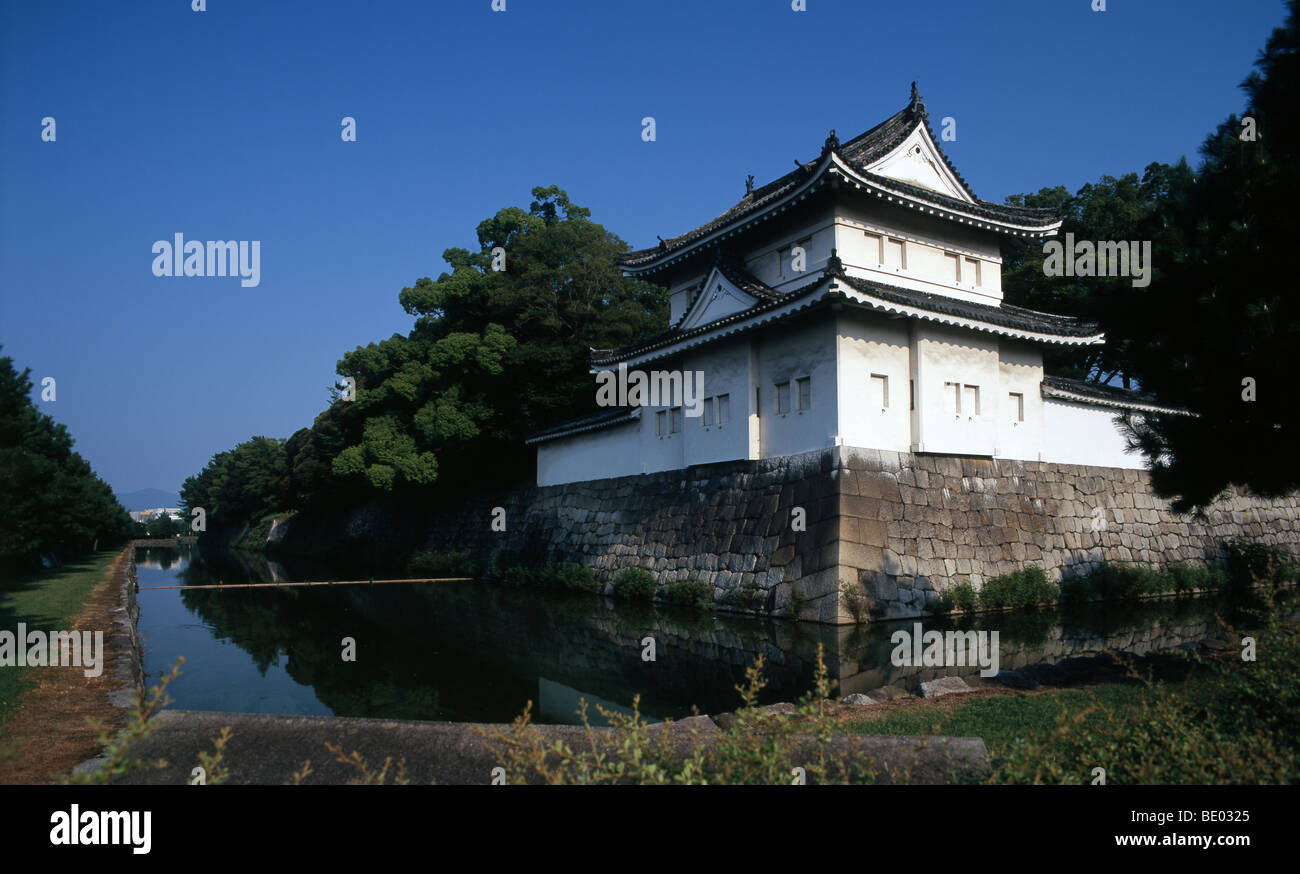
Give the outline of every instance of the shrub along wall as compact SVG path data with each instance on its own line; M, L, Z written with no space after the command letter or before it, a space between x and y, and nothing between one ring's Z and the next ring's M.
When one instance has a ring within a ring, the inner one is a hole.
M373 558L412 549L465 554L484 566L575 562L594 569L608 592L619 569L634 566L651 571L663 595L669 583L698 603L706 593L722 608L834 623L852 623L855 614L889 618L915 617L939 608L940 594L966 582L978 593L989 578L1018 571L1026 564L1042 565L1051 583L1110 564L1202 563L1222 560L1225 541L1237 537L1300 552L1297 496L1267 501L1242 494L1227 494L1200 519L1174 514L1156 497L1142 471L1005 460L967 459L838 447L784 458L714 464L668 472L528 489L472 498L456 509L418 522L374 505L328 516L299 514L276 528L277 547L291 553L319 554L326 551Z

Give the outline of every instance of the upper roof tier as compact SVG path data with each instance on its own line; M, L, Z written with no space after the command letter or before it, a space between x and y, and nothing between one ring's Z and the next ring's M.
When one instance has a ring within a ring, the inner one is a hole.
M785 175L752 191L716 218L684 234L661 241L658 246L630 252L620 258L620 264L628 274L650 273L734 234L771 213L804 198L828 183L835 187L841 184L949 221L1010 236L1035 238L1054 234L1062 222L1056 210L1020 207L979 200L947 157L929 125L928 114L914 82L910 102L897 114L842 144L831 130L819 157L808 163L796 161L797 167Z

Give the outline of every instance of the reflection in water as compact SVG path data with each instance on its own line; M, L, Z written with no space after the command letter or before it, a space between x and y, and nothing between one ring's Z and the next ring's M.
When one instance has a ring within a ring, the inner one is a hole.
M538 722L574 722L579 698L586 698L594 722L599 722L594 703L625 712L638 692L642 712L656 718L687 716L694 704L707 714L734 709L739 700L734 688L759 653L766 659L764 702L798 699L810 687L819 642L841 695L891 685L907 688L944 673L969 674L976 668L892 667L890 633L914 620L859 627L833 627L619 602L579 593L514 589L472 582L297 588L140 591L140 631L146 643L145 671L155 677L184 655L183 675L169 690L178 708L189 709L508 723L530 699ZM1181 600L1105 609L986 616L964 622L961 627L1000 631L1002 670L1113 648L1143 653L1210 637L1219 627L1213 615L1222 602ZM269 564L244 557L203 555L197 548L137 550L140 586L368 578L365 571L333 565ZM641 639L655 637L656 662L642 662ZM343 638L356 641L356 661L342 661ZM925 630L952 628L950 621L926 619Z

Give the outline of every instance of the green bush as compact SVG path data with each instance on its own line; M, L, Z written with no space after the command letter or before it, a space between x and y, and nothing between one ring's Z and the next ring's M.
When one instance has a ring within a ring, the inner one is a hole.
M872 601L866 590L860 583L856 584L845 581L840 585L840 593L846 608L856 623L861 624L869 621L872 605Z
M719 599L719 603L731 607L750 610L758 608L765 593L757 585L750 583L727 590Z
M612 582L614 594L618 597L636 600L650 600L654 597L657 587L653 574L643 568L635 567L627 567L620 570L614 577Z
M508 586L529 587L538 585L541 580L540 571L529 565L516 564L505 568L501 573L499 577L502 583Z
M1137 565L1121 565L1103 564L1085 575L1081 574L1067 580L1063 587L1063 599L1068 602L1087 601L1100 597L1105 600L1120 601L1185 591L1196 581L1213 579L1213 572L1208 569L1196 571L1189 567L1176 571L1172 568L1159 569Z
M686 605L702 609L712 609L713 605L712 596L712 588L706 583L696 580L683 580L669 583L664 588L663 597L666 602Z
M541 588L555 588L562 585L560 577L560 567L552 562L533 568L532 585Z
M565 589L600 593L603 588L599 581L596 571L592 568L577 564L569 564L557 565L554 574L558 585Z
M1226 543L1228 573L1232 587L1242 588L1260 585L1276 586L1283 583L1295 583L1300 577L1300 560L1294 555L1276 547L1246 541L1238 538Z
M1168 570L1173 580L1175 592L1181 595L1203 590L1221 589L1227 587L1228 579L1227 571L1220 567L1180 563L1169 566Z
M938 608L940 612L945 613L951 612L955 608L965 612L973 612L977 606L977 594L970 582L963 582L946 590L941 593Z
M410 556L406 564L407 575L415 577L466 576L471 577L479 577L482 569L478 562L467 553L426 551L418 551Z
M980 604L987 609L1022 608L1055 603L1061 599L1060 587L1049 581L1043 568L1037 565L1030 565L1016 571L990 578L985 583L979 595Z

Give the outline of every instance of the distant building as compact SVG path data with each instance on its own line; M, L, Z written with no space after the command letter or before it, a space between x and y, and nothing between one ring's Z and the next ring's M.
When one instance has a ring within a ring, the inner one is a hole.
M622 258L623 272L668 286L671 304L670 329L620 349L592 351L593 374L605 370L703 372L702 416L686 416L680 393L657 407L621 407L533 434L527 442L537 447L539 486L653 472L715 462L789 455L839 445L906 452L991 457L1129 468L1144 467L1140 455L1129 453L1114 418L1119 411L1171 411L1148 396L1044 375L1042 349L1049 345L1083 346L1105 343L1097 325L1004 304L1001 277L1004 243L1033 243L1058 231L1062 220L1053 212L979 200L940 148L915 85L908 106L880 124L842 144L832 130L817 158L748 193L730 209L698 228Z
M172 520L180 520L182 517L182 512L180 508L164 508L161 507L157 508L129 512L130 517L133 521L145 523L157 518L164 514L168 515Z

